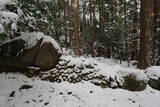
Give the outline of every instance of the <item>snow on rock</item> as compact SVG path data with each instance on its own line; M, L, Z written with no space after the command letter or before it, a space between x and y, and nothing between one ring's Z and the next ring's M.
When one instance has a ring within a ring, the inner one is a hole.
M149 82L148 83L150 84L148 85L155 89L160 90L160 66L152 66L148 68L145 70L145 72L146 74L149 79Z
M149 79L153 79L156 80L160 79L160 66L152 66L148 68L145 70L145 72L146 74Z
M67 81L71 83L75 83L83 81L89 81L94 84L101 87L106 88L106 87L115 88L122 88L120 87L127 83L126 82L125 80L126 76L134 75L136 77L132 79L134 79L137 81L142 81L144 87L140 89L142 90L145 89L146 85L148 81L147 77L143 71L137 69L131 68L127 68L117 63L113 62L110 61L112 60L107 60L110 62L105 62L105 63L93 58L87 57L78 57L68 56L70 55L65 56L63 55L60 60L59 62L54 69L50 70L46 76L46 74L41 77L43 81L44 80L47 80L53 82L60 82Z
M14 38L16 39L9 40L5 42L0 45L0 58L1 56L0 65L3 66L5 69L4 73L8 68L6 67L13 67L17 69L21 69L25 70L30 66L40 67L42 69L50 69L55 67L58 62L60 57L61 57L62 53L61 49L57 42L52 38L48 36L47 37L44 33L39 32L35 32L31 33L22 33L21 36Z
M69 55L65 56L62 56L62 60L63 59L70 62L67 64L70 66L74 65L78 66L89 65L93 66L91 65L96 65L96 61L92 58L86 58L82 56L80 57L73 57Z
M44 36L45 35L43 33L39 33L36 35L41 35L45 37L43 39L42 44L45 43L51 42L56 50L57 50L58 53L62 54L62 51L59 45L52 37L48 36Z
M98 69L95 63L91 62L90 60L86 60L84 57L76 58L75 58L71 56L62 56L60 59L59 63L55 66L57 67L47 72L50 74L45 75L41 74L44 76L40 77L43 79L41 80L47 80L53 82L58 82L67 81L71 83L74 83L79 82L84 80L86 81L91 80L95 75L96 77L95 72L99 70Z
M26 44L25 45L25 49L29 49L36 45L39 40L42 39L43 39L42 44L41 45L45 43L52 43L54 47L57 51L58 53L62 54L62 51L60 47L56 41L52 38L48 36L47 37L44 33L40 32L33 32L31 33L23 32L20 37L18 37L14 39L6 41L2 44L0 46L7 43L17 40L22 39L20 40L24 40Z
M61 48L60 47L56 41L52 38L50 36L46 36L44 33L40 32L35 32L31 33L22 33L22 36L18 38L20 38L25 41L26 41L26 45L28 45L25 47L29 48L33 47L33 45L34 47L38 40L39 41L42 37L43 39L42 44L41 45L45 43L52 43L54 47L57 51L57 52L62 54Z

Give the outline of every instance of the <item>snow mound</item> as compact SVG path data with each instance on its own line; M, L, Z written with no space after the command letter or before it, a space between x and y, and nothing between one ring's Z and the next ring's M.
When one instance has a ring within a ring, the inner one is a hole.
M129 76L133 75L137 81L144 81L146 84L148 81L148 79L143 70L135 69L122 69L118 71L116 75L118 83L121 85L122 85L125 83L125 79L128 75Z
M72 66L75 65L80 67L81 66L85 66L87 65L90 66L88 65L93 66L97 65L96 60L95 60L92 58L87 58L80 56L82 57L73 57L69 55L65 56L62 56L62 59L68 61L69 61L68 66ZM63 62L58 62L61 63Z
M118 79L121 79L126 76L132 74L136 75L136 79L140 81L142 80L147 81L148 81L148 79L143 70L135 69L121 69L121 71L120 69L118 73L117 71L118 76L116 76L120 78Z
M160 77L160 66L152 66L148 68L145 70L145 72L146 74L149 79L151 79L158 80Z

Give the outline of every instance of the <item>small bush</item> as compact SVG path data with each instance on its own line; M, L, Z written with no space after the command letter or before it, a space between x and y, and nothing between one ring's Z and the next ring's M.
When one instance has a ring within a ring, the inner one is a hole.
M122 87L122 88L132 91L140 91L145 89L147 84L146 83L144 80L138 80L135 74L130 74L128 75L122 78L124 78L124 83Z

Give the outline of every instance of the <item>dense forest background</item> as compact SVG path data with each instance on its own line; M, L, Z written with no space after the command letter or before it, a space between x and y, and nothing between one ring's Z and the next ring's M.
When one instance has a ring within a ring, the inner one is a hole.
M54 38L59 42L61 46L74 51L76 55L84 55L88 56L90 55L94 57L101 56L109 58L118 59L122 62L123 61L127 61L129 65L131 60L135 60L138 61L138 67L143 69L151 65L159 65L160 63L160 13L160 0L12 0L15 1L0 7L0 44L7 39L12 39L20 35L21 32L34 32L32 31L42 32Z

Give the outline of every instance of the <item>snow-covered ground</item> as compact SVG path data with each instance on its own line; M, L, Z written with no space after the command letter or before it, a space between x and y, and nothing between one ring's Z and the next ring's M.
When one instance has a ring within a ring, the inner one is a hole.
M116 88L118 89L104 88L95 85L90 81L86 81L82 79L82 80L76 83L70 83L62 79L61 83L44 81L37 77L29 78L21 74L17 73L0 73L0 107L159 107L160 103L160 91L154 89L147 85L146 89L142 91L138 91L134 92L122 89ZM138 70L134 66L128 67L126 63L118 64L116 60L110 59L101 58L81 57L75 57L68 55L62 55L61 60L54 70L50 71L58 70L58 72L63 72L61 75L67 72L69 73L67 75L73 76L74 72L70 73L68 72L73 70L69 68L67 69L64 65L71 66L75 65L74 70L81 70L79 68L83 67L83 70L78 72L78 74L93 71L92 75L111 77L114 79L115 77L123 83L123 77L129 73L133 73L137 75L137 79L147 80L147 79L156 75L159 79L159 67L154 67L150 68L145 71ZM153 70L154 75L151 75ZM66 68L61 70L62 67Z
M74 84L69 83L65 82L59 83L51 83L46 81L42 81L37 79L31 79L24 76L20 74L6 74L2 73L4 74L0 74L0 106L3 107L159 107L160 103L159 101L160 95L160 91L155 90L151 88L148 85L147 87L144 91L138 92L133 92L121 89L114 89L106 88L104 89L100 87L94 85L88 82L82 82ZM27 85L34 86L27 89L20 89L23 85Z
M41 81L41 80L35 77L36 78L28 78L25 76L21 74L15 73L9 73L7 74L4 73L0 74L0 107L159 107L160 103L160 91L155 90L148 86L145 90L137 92L134 92L122 89L101 88L101 87L95 85L89 81L83 81L76 83L69 83L65 81L60 82L62 83L57 83L55 82L53 83L45 81ZM113 76L117 74L115 73L119 70L123 71L124 68L125 74L127 69L129 71L136 70L132 72L144 72L142 71L138 71L133 68L134 67L128 68L127 66L118 64L116 61L108 59L92 58L86 58L82 57L78 58L73 58L70 56L65 56L61 57L64 59L73 60L68 64L74 64L78 65L81 61L85 64L91 63L96 63L98 68L100 68L97 73L99 73L103 75L108 75Z

